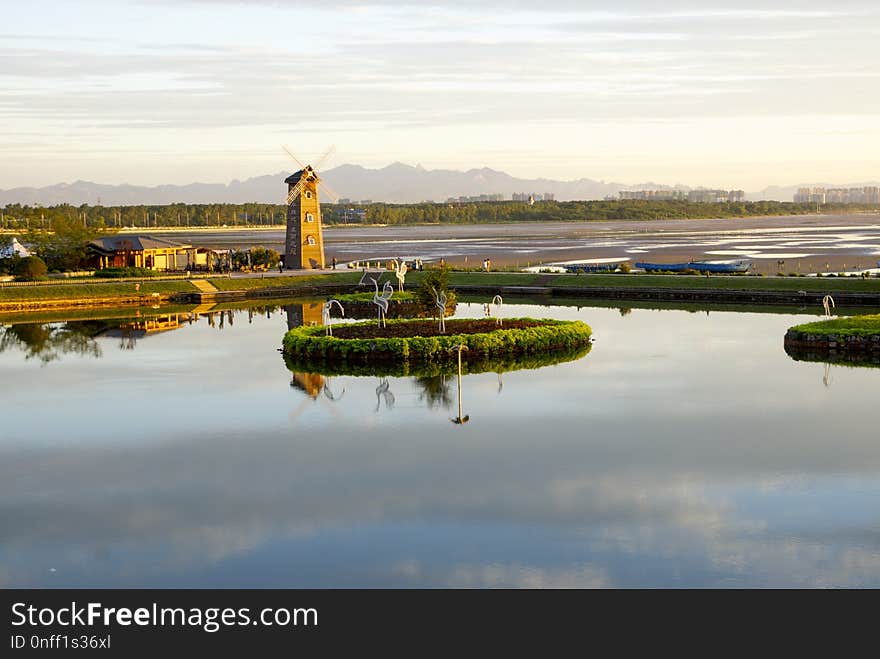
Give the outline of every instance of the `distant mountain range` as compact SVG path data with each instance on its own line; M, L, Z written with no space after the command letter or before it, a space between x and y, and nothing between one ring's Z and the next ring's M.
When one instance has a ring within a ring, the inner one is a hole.
M620 190L673 189L669 186L647 183L633 185L584 179L561 181L546 179L520 179L490 168L474 169L466 171L444 170L428 170L418 166L395 163L380 169L369 169L356 165L347 164L322 172L322 176L338 195L354 201L368 200L395 203L410 203L428 200L441 201L453 197L501 194L508 200L515 193L552 193L557 200L588 200L616 196ZM67 203L74 205L158 205L174 203L282 203L286 192L283 182L288 173L281 172L226 184L195 183L186 185L137 186L125 184L107 185L83 181L53 185L41 188L23 187L0 191L0 206L15 203L46 206ZM748 194L748 198L791 201L797 187L859 187L878 183L860 183L847 185L809 184L786 187L770 187L758 192ZM675 186L688 191L688 186Z

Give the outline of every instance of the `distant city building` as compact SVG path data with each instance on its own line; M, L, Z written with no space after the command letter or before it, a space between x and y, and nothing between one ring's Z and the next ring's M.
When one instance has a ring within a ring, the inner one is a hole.
M504 201L504 195L495 193L496 194L484 194L472 196L468 196L450 197L447 199L447 203L468 203L491 202Z
M692 190L688 192L688 201L694 203L724 203L729 201L730 196L730 192L725 190L717 190L699 189L697 190Z
M814 204L837 203L851 203L874 204L880 203L880 186L867 186L860 188L823 188L819 187L809 188L799 188L794 196L794 203L810 203Z
M687 192L680 190L639 190L637 191L622 191L618 193L621 200L681 200L687 198Z
M794 203L817 203L822 204L826 203L826 196L824 188L799 188L794 197Z
M513 193L512 197L512 201L524 202L532 204L542 201L555 201L555 193L545 192L544 194L531 192L529 193Z
M647 200L664 201L685 200L696 203L714 203L741 202L745 200L745 192L741 190L722 190L700 189L687 191L679 189L668 189L664 190L649 190L623 191L619 192L619 200Z

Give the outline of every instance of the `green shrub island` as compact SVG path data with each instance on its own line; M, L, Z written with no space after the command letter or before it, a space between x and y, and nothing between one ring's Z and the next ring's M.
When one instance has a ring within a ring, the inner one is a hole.
M853 336L866 337L880 336L880 314L837 318L798 325L789 329L789 333L801 335L847 337Z
M784 339L784 347L787 354L794 359L800 361L819 361L827 363L848 363L852 365L880 365L880 314L837 318L795 326L788 330Z
M299 364L312 364L316 367L371 366L386 364L429 364L450 365L458 361L456 346L463 345L468 349L461 354L463 364L475 364L481 360L539 354L552 357L554 353L583 350L590 345L592 329L584 322L523 318L505 318L502 326L495 325L495 319L451 319L446 322L447 333L438 335L436 326L432 321L416 320L388 320L386 328L378 328L375 322L334 325L334 336L326 336L324 326L304 326L292 329L283 338L283 353Z

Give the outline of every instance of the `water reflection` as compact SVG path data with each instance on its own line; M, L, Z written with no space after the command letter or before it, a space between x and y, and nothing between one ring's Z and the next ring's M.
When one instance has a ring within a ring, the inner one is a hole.
M396 401L394 394L390 390L390 384L386 378L381 378L378 385L375 390L376 398L377 399L376 403L375 412L379 413L382 402L384 402L386 410L392 410Z
M438 374L440 375L416 377L412 379L420 391L419 396L419 400L425 403L429 409L440 408L445 409L449 409L452 403L450 391L446 374Z
M0 327L0 353L16 348L22 352L26 360L37 359L44 364L58 360L63 354L74 354L97 358L101 357L102 353L100 346L93 338L106 330L105 324L93 322L79 323L68 323L42 324L35 323L19 324Z
M710 315L637 308L623 318L615 306L574 308L521 305L506 300L506 313L590 322L600 340L590 357L534 370L503 371L503 383L495 370L462 375L464 408L475 420L450 432L448 419L457 413L454 372L352 376L288 368L276 352L289 317L282 305L233 310L234 325L202 315L172 331L151 333L132 351L115 349L116 338L94 333L103 357L74 354L53 362L51 379L16 338L0 356L0 401L5 425L0 433L0 586L124 587L545 586L880 586L880 445L876 438L880 369L833 367L833 387L821 384L825 364L792 361L781 348L785 329L806 319L800 315L714 312ZM383 378L396 399L392 410L375 393ZM460 305L459 314L483 315L481 305Z
M462 352L468 350L467 345L459 344L452 349L457 351L457 373L458 413L457 417L451 419L452 422L459 425L466 423L470 420L470 415L463 415L462 408Z
M22 353L26 360L36 359L45 364L58 361L65 355L101 358L104 354L99 338L116 338L119 350L134 350L140 341L158 334L184 328L203 321L208 327L220 331L233 327L237 316L246 315L249 324L253 324L255 317L261 316L270 319L278 312L286 313L288 328L306 324L319 324L321 318L320 303L254 305L241 308L216 309L214 305L203 305L190 311L163 313L146 313L140 308L130 316L102 318L100 312L93 312L96 317L80 320L0 324L0 353L16 350Z

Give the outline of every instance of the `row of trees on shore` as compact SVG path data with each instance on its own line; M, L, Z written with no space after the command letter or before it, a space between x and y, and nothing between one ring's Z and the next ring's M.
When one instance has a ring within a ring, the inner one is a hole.
M803 214L817 212L813 204L771 201L723 203L698 203L685 201L607 200L601 201L539 202L533 205L523 202L510 202L387 204L379 203L351 206L322 203L323 222L328 225L369 223L399 225L432 223L457 224L528 221L642 220ZM65 204L47 207L12 204L0 209L0 229L17 230L50 230L59 221L77 224L88 229L155 228L224 226L275 226L285 224L286 207L282 205L250 203L246 204L176 204L152 206L74 206ZM821 212L849 212L863 210L880 210L879 205L845 204L824 204ZM363 215L350 212L352 208L366 211Z

